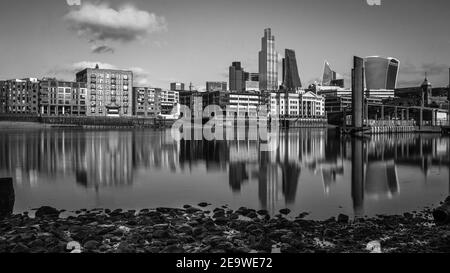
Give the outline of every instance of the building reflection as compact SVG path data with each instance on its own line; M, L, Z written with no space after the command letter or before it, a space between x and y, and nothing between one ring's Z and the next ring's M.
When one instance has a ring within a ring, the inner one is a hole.
M45 130L22 132L0 132L0 177L13 177L17 185L34 187L41 183L50 183L71 177L79 186L98 190L105 187L125 187L133 184L134 174L139 170L150 172L157 170L173 173L193 174L201 166L208 173L226 173L230 190L237 195L249 185L255 185L261 207L273 213L281 202L288 206L294 204L302 189L302 183L310 183L311 174L322 182L325 196L333 194L333 189L340 183L351 183L351 193L355 215L364 215L364 199L395 198L401 191L397 172L400 167L408 167L420 170L425 184L432 166L449 167L449 139L437 136L417 135L411 134L374 136L368 139L346 138L333 132L319 129L281 131L272 144L277 148L269 152L261 151L261 143L244 137L242 140L207 141L203 140L174 140L170 131L149 131L145 130L125 131ZM351 177L351 181L346 181L346 177Z

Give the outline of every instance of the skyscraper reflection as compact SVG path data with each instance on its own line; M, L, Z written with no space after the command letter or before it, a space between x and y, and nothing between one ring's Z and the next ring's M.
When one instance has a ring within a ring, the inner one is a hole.
M445 168L449 166L449 139L431 135L380 135L366 139L344 138L332 131L310 129L281 131L272 144L277 148L269 152L261 151L259 141L249 140L246 132L241 140L184 140L178 141L172 138L170 131L128 130L117 131L57 130L0 131L0 177L13 177L16 186L32 188L44 184L74 181L82 188L93 189L124 187L132 185L137 173L142 171L149 174L156 170L164 172L163 180L172 174L181 174L185 176L204 176L206 181L215 174L225 174L230 191L234 196L250 189L258 189L255 193L261 207L275 213L277 207L295 205L301 193L307 194L313 180L321 181L325 198L334 194L341 185L351 185L351 194L355 215L364 215L364 201L397 198L402 190L398 173L401 168L414 168L422 173L421 183L427 183L431 168L436 166ZM199 167L207 172L197 173Z

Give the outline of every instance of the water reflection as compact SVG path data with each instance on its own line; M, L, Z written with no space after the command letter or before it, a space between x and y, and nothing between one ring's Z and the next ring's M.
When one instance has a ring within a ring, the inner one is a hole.
M448 169L449 139L434 135L399 135L395 136L381 135L369 139L343 138L328 130L300 130L281 133L274 144L277 148L271 152L260 152L260 142L245 140L223 141L174 141L169 132L139 131L38 130L34 131L4 131L0 133L0 177L12 176L19 187L39 188L41 183L58 184L61 179L73 179L78 187L100 192L104 189L131 188L135 182L150 184L138 172L151 176L159 171L165 174L160 179L176 183L192 183L192 192L196 192L196 187L209 186L218 177L214 174L223 174L230 190L227 194L219 187L209 187L212 196L221 196L223 200L232 200L233 196L238 196L251 189L251 200L242 200L247 204L266 209L273 213L282 206L287 206L299 211L309 208L326 210L328 200L346 201L347 196L351 198L352 208L354 215L365 215L368 200L401 199L402 186L407 185L398 178L418 171L419 175L412 178L414 183L426 186L429 180L448 181L448 173L431 173L432 167ZM167 194L163 183L146 190L162 195ZM426 201L438 202L437 195L447 195L440 187ZM145 200L147 206L159 206L158 200ZM128 199L132 199L140 193L128 191ZM317 182L321 182L322 192L316 192ZM193 202L204 200L206 196L197 196ZM314 199L325 201L319 208ZM205 173L198 173L199 168L205 168ZM74 191L69 186L63 191ZM200 178L206 181L201 183L195 180ZM303 203L301 198L308 200L308 204ZM174 174L182 174L181 179ZM173 196L163 196L170 200Z

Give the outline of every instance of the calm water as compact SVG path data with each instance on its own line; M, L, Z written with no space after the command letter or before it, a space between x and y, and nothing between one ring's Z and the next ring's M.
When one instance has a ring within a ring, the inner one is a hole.
M292 131L279 137L276 152L260 152L259 143L254 141L173 141L170 131L160 132L148 130L113 131L43 130L1 130L0 135L0 177L13 177L15 193L14 211L19 212L46 205L68 210L84 208L113 208L136 209L196 204L202 201L210 202L215 206L228 205L233 208L245 206L257 209L264 208L275 214L280 208L288 207L296 214L303 212L311 212L309 218L322 219L342 213L353 215L372 215L384 213L402 213L437 204L449 195L449 138L433 135L419 135L379 136L364 140L341 138L330 131L309 129Z

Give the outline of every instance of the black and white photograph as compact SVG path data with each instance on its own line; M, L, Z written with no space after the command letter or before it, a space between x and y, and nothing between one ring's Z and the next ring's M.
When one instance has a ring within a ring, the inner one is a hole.
M138 256L156 263L168 258L165 268L181 272L212 272L230 270L276 272L283 256L293 263L301 255L365 254L369 256L420 253L450 253L450 4L447 0L15 0L0 0L0 256L63 254L70 257L121 255Z

